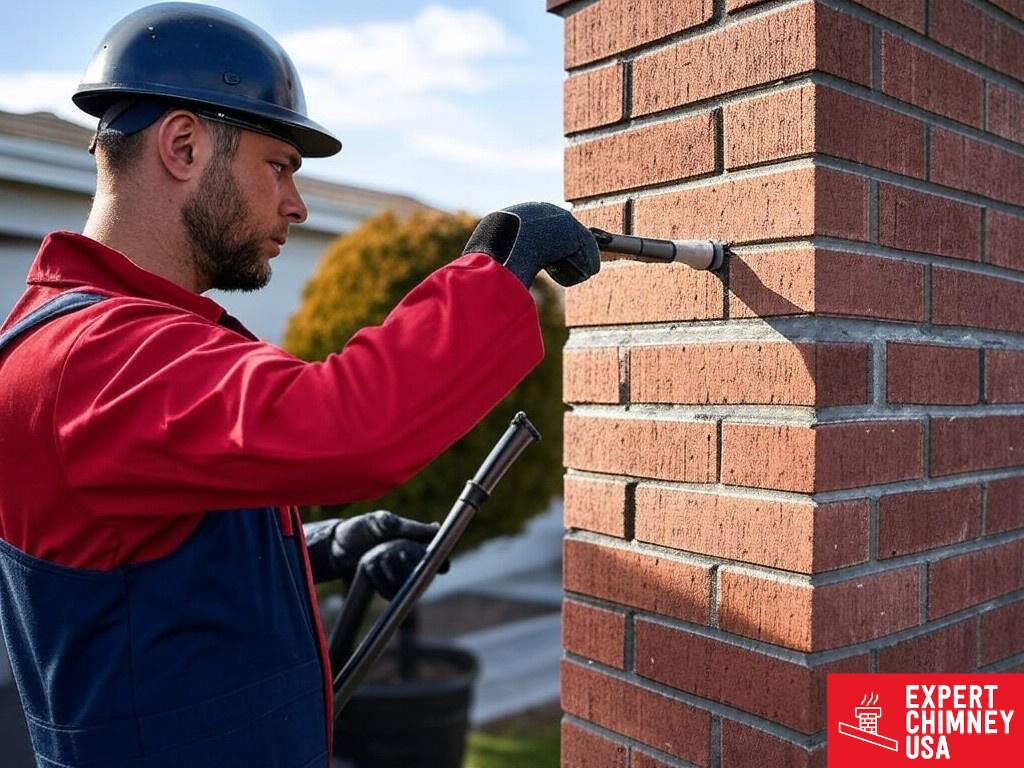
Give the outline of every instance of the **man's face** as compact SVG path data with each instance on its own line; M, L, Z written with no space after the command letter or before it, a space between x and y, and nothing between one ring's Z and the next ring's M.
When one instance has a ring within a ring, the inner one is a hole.
M214 155L202 173L197 187L182 206L181 219L192 245L193 257L203 283L209 287L229 291L254 291L266 286L272 274L269 260L278 254L287 237L290 224L305 221L307 211L295 186L293 175L301 163L299 152L286 142L242 129L236 151L233 156Z

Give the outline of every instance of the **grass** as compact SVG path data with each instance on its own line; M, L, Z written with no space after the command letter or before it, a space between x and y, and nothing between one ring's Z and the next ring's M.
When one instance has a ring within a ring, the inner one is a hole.
M469 733L464 768L558 768L560 761L560 708L552 707L535 711L501 721Z

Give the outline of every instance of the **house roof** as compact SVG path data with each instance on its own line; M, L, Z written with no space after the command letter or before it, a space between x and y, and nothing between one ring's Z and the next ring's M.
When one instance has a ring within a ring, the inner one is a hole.
M23 114L0 111L0 135L79 148L85 151L91 142L93 130L68 121L48 112L38 112ZM365 206L369 209L389 208L401 217L427 206L410 196L386 192L352 185L342 184L312 177L303 174L295 178L300 192L330 201L357 207Z

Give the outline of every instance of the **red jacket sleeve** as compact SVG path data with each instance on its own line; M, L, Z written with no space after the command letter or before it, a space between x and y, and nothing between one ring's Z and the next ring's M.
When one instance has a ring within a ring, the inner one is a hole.
M170 514L247 506L336 503L375 497L404 482L474 426L544 357L535 301L513 275L484 254L468 254L431 275L404 298L381 325L359 331L342 350L321 363L305 363L272 344L252 341L196 316L154 302L115 299L81 333L66 360L58 388L54 432L71 486L98 515Z

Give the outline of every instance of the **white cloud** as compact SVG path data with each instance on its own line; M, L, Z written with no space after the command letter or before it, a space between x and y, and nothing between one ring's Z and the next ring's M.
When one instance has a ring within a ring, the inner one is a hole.
M421 133L412 137L412 146L422 153L442 160L470 165L492 171L522 173L537 173L562 172L563 153L560 145L536 148L530 147L513 147L463 138L455 140L451 135L435 133Z
M70 100L80 81L81 72L63 72L29 71L31 72L0 73L0 109L11 112L22 113L42 111L53 113L65 119L93 128L96 120L77 109Z

